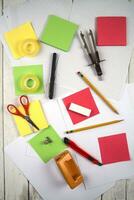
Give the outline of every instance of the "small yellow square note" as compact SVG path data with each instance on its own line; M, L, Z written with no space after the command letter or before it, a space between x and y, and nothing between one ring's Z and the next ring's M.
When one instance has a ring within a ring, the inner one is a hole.
M24 54L26 53L22 52L23 49L22 50L22 44L26 45L23 43L30 40L30 44L31 46L31 41L33 41L37 43L37 39L38 40L32 25L30 22L28 22L26 23L21 25L4 34L4 37L11 52L13 57L16 59L18 59L26 55ZM36 46L33 46L37 48L38 48L37 44ZM24 49L25 46L23 46Z
M48 127L48 123L46 118L43 112L40 101L39 100L37 101L30 102L29 115L32 121L36 124L39 129L47 128ZM29 134L33 133L33 129L35 131L38 131L34 128L29 126L31 125L26 121L26 120L21 117L13 115L13 117L15 121L17 128L19 132L20 136L25 136ZM18 109L24 114L25 114L24 110L22 106L19 106Z

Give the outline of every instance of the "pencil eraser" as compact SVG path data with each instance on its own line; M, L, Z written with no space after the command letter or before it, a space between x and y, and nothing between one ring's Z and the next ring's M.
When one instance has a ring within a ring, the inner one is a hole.
M74 103L71 103L69 109L71 111L78 113L82 115L90 117L88 116L90 116L91 110L89 109Z
M96 18L96 23L97 41L97 45L100 46L126 46L127 42L126 35L127 24L126 23L126 17L124 16L101 16Z

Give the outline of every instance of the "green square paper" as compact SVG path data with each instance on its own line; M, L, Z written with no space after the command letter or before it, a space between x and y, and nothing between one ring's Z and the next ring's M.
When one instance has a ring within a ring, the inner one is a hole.
M44 93L43 75L43 66L41 65L30 65L26 66L18 66L13 68L13 73L14 83L15 89L15 93L17 96L25 94L39 94ZM20 83L22 78L23 77L28 74L32 74L37 76L40 82L40 84L37 90L33 92L29 92L28 90L28 92L23 90Z
M52 127L53 126L48 126L48 128L44 129L41 131L34 137L29 141L29 143L32 147L37 153L42 160L46 163L51 159L53 158L65 150L66 146L57 133ZM47 136L48 137L53 141L51 143L47 144L45 144L43 143Z
M65 51L69 51L70 47L71 47L72 41L76 32L78 28L78 25L69 21L53 15L49 15L51 16L48 16L47 22L45 27L41 35L41 41L49 45Z

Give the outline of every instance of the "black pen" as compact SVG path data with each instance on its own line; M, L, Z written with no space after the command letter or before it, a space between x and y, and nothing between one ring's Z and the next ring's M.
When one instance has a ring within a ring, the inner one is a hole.
M53 53L52 61L51 74L50 80L49 91L49 98L52 99L54 94L54 90L55 76L56 69L57 63L57 54L55 53Z

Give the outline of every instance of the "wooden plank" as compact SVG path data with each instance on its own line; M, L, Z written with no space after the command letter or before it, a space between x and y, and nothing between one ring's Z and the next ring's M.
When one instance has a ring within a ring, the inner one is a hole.
M29 183L21 173L7 157L6 156L5 163L5 174L6 178L5 183L5 199L9 200L25 200L30 199L30 200L34 199L41 200L40 196L38 194L34 188ZM10 65L10 62L5 53L4 55L4 77L6 77L4 83L4 92L5 90L4 99L4 104L6 105L10 102L14 102L15 98L14 92L13 89L13 84L12 69ZM4 133L5 141L5 146L12 141L18 136L17 133L16 129L9 114L5 111L4 115L5 121L4 127L5 127ZM8 0L4 0L4 7L6 7L12 4L21 3L25 1L26 0L11 0L13 1ZM10 136L9 133L9 129L10 131Z
M4 164L3 166L4 161L3 150L4 144L3 146L4 140L3 125L3 114L2 112L3 108L2 105L3 99L2 94L3 86L2 82L3 66L2 68L3 58L2 60L3 50L1 42L0 45L0 107L1 109L2 108L1 110L0 108L0 121L1 121L0 126L0 133L1 131L0 136L0 166L1 164L0 169L0 200L4 199ZM2 3L4 2L0 1L0 17L2 14Z
M133 49L132 54L129 67L128 72L128 83L133 83L134 81L134 51Z
M102 200L101 197L101 196L96 199L97 200ZM90 200L90 199L89 198L89 200Z
M14 5L22 3L28 0L3 0L4 2L4 7L6 7L10 5Z
M9 157L5 157L5 200L7 199L7 200L11 199L12 200L19 199L19 200L23 199L27 200L28 198L28 185L27 181L17 168L15 166L8 158ZM14 125L11 117L7 111L6 109L6 105L11 102L14 102L15 98L13 88L12 73L12 69L10 63L5 54L4 55L4 99L4 143L5 146L11 142L16 138L18 137L18 135Z
M115 198L114 187L112 188L104 193L104 194L101 195L101 200L115 200Z
M114 187L115 198L119 200L126 200L126 196L127 184L127 180L119 180L121 181L117 181Z
M30 183L29 186L29 200L43 200L38 193Z
M134 198L134 179L129 179L131 180L127 180L127 189L126 193L127 191L127 197L126 195L127 198L125 199L129 200L133 200Z
M21 173L15 166L8 158L9 157L5 157L5 200L28 200L28 183L24 176ZM18 135L10 115L7 113L6 109L6 105L11 102L14 102L15 98L14 91L13 92L12 68L10 63L5 53L4 54L4 62L3 66L4 80L4 87L3 91L4 105L4 144L5 146L14 140ZM7 0L4 0L4 7L8 5L11 1ZM20 0L19 0L15 0L11 3L20 2Z

